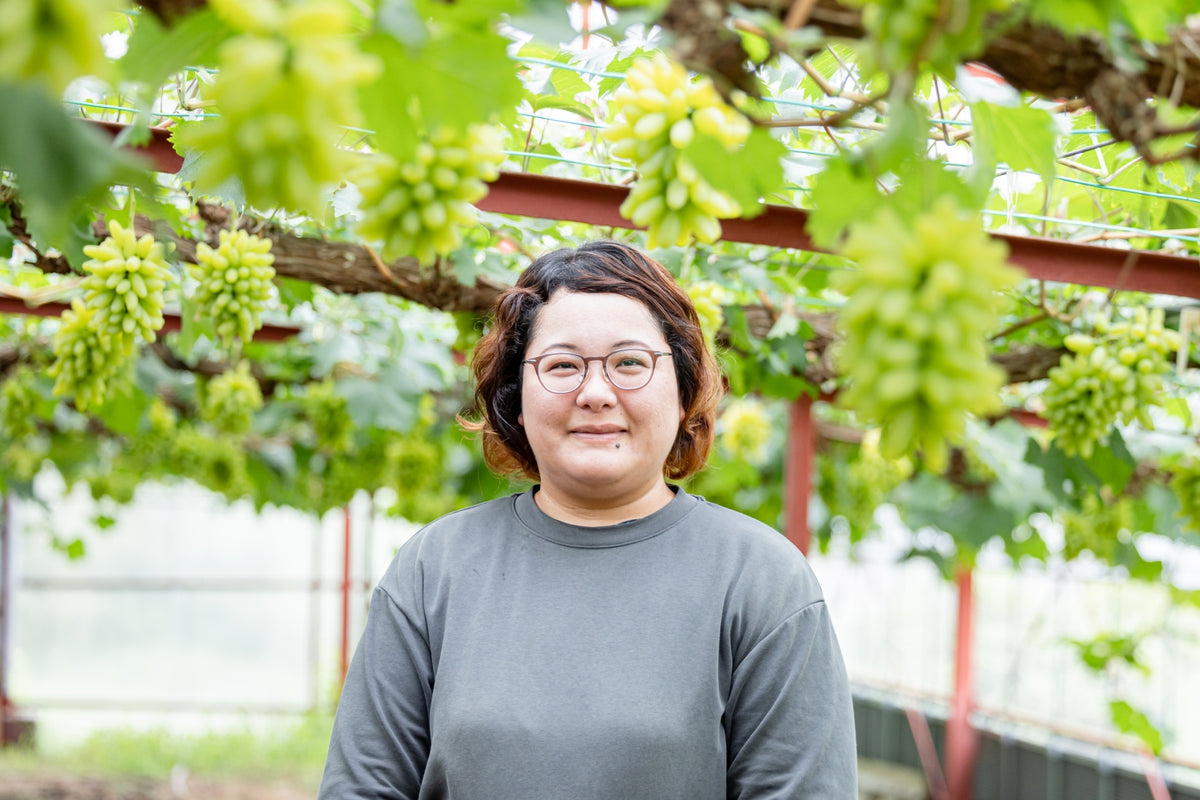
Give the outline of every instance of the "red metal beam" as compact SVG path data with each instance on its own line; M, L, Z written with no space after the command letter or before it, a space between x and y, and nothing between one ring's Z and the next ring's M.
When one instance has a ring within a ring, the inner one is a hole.
M1083 285L1180 296L1200 299L1200 269L1194 259L1151 251L1130 251L1045 238L992 234L1010 247L1010 261L1025 270L1031 278ZM490 212L629 229L635 228L618 210L630 190L625 186L504 171L477 207ZM808 213L801 209L769 205L763 213L751 219L723 220L723 240L809 251L819 251L806 232ZM170 129L150 127L150 140L136 149L150 157L158 171L176 173L183 162L169 141ZM115 137L127 126L92 121Z
M31 306L16 298L0 296L0 314L16 314L49 317L57 317L70 308L70 304L59 302L49 302ZM275 342L284 341L300 332L299 327L265 324L254 334L254 340ZM163 332L175 332L181 330L182 318L176 313L164 313Z
M170 129L152 126L149 130L149 140L141 145L130 145L129 149L150 159L155 170L159 172L173 174L178 173L182 167L183 159L175 150L169 140ZM97 128L115 138L127 130L131 126L114 122L95 120L86 120Z

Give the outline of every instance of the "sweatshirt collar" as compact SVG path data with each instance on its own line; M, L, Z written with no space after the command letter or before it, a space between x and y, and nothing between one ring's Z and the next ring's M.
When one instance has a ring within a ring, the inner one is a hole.
M519 520L535 535L555 543L575 548L608 548L631 544L654 537L679 523L694 507L696 499L686 493L682 487L671 486L676 496L660 509L645 517L605 526L582 526L566 523L549 516L539 508L532 496L539 487L535 486L525 492L514 496L514 510Z

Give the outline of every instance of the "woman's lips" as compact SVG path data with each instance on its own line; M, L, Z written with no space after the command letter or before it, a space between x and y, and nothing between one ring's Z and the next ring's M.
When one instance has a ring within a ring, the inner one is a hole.
M601 443L607 444L619 441L625 433L624 429L613 427L585 427L571 430L571 435L583 441Z

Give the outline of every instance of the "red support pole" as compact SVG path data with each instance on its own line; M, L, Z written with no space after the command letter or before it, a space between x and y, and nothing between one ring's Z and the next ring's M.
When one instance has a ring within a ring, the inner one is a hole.
M974 706L972 653L973 649L973 607L972 568L960 565L956 577L958 600L955 661L955 682L951 716L947 723L945 744L946 778L949 800L972 800L975 763L978 750L978 734L970 725L969 716Z
M12 613L11 604L11 585L14 573L11 565L10 496L6 493L0 496L0 748L9 745L10 720L14 717L14 712L8 692L7 677L10 641L9 636L9 622Z
M341 598L342 602L341 617L340 668L341 683L344 683L349 664L349 624L351 581L351 549L352 535L350 507L348 503L343 509L343 573L341 585Z
M806 555L810 547L811 535L808 524L808 507L812 484L812 470L815 448L815 428L812 415L813 398L806 394L801 394L790 406L787 450L784 479L784 502L785 536Z

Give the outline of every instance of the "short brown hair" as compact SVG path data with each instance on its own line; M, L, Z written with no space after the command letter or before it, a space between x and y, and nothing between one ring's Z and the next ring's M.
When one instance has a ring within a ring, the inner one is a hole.
M518 418L521 412L522 364L541 309L560 288L571 292L619 294L642 302L659 325L671 351L684 416L663 469L666 478L683 479L703 468L714 438L715 409L723 390L719 368L708 346L690 298L661 264L633 247L605 239L544 254L522 272L515 286L499 296L490 327L477 344L472 366L477 386L474 394L476 421L462 422L467 429L481 431L484 459L494 472L540 479L534 454Z

